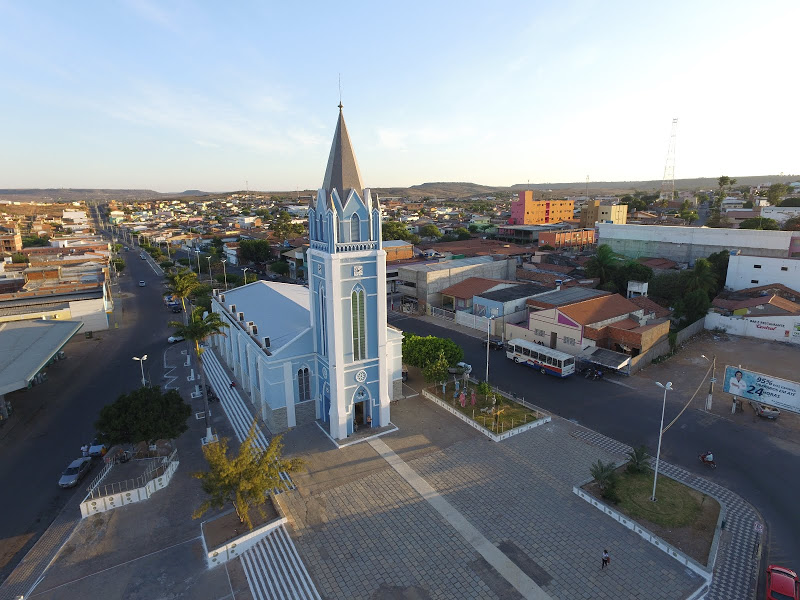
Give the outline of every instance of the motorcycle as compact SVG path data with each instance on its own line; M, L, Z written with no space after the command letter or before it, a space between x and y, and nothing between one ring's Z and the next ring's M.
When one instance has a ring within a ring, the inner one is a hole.
M585 372L585 378L595 380L603 378L603 373L601 369L588 368Z
M717 466L715 461L713 459L708 461L707 457L709 453L707 452L708 453L703 453L698 456L698 457L702 463L709 466L713 469L716 469Z

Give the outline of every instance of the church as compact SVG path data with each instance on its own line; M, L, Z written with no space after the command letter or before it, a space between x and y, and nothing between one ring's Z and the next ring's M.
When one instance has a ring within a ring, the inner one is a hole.
M382 247L382 213L379 201L363 183L340 105L338 119L323 183L309 207L308 287L260 280L226 292L215 290L211 306L229 326L222 335L212 336L210 343L244 388L270 431L275 433L316 420L337 441L364 427L380 428L390 424L390 402L402 394L402 333L387 324L386 254Z

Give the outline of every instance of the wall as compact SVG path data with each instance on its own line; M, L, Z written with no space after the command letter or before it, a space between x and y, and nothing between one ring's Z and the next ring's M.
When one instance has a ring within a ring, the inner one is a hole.
M680 262L693 264L697 258L703 258L721 250L739 249L742 255L781 257L788 257L793 232L706 228L677 226L635 225L622 225L598 223L599 233L598 244L607 244L617 253L633 258L638 258L644 256L666 258Z
M493 279L503 279L514 280L516 270L516 262L513 258L483 263L458 266L458 261L453 261L453 268L434 271L428 271L398 267L398 279L404 281L410 281L416 283L416 289L399 284L397 290L408 295L415 296L420 304L419 309L424 310L425 304L441 305L441 290L471 277L481 277Z
M739 255L730 257L725 285L726 289L736 291L744 289L777 283L782 284L794 290L800 291L800 260L787 258L776 258L745 256Z
M76 321L82 321L84 324L83 331L101 331L109 328L108 317L105 311L105 301L101 298L96 299L77 301L69 303L71 315L70 319Z
M785 342L793 344L800 345L800 317L796 316L748 318L744 317L730 317L715 313L708 313L705 318L704 328L709 330L722 329L731 334L761 339Z

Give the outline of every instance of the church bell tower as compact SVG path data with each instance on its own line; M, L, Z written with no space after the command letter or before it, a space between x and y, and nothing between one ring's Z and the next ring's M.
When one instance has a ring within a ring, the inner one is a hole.
M390 405L387 347L386 260L381 239L381 210L379 202L363 184L340 104L338 118L323 183L309 207L309 227L308 274L311 322L318 367L317 418L328 424L330 436L336 439L344 439L356 429L389 425Z

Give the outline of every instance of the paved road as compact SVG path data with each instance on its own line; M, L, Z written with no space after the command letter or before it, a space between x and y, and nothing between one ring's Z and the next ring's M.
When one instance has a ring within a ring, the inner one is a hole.
M663 436L662 458L704 476L740 495L760 511L768 524L768 543L765 549L767 563L782 564L800 569L800 515L796 508L796 499L800 493L800 484L795 476L800 446L787 442L768 441L758 432L697 410L688 409L677 424ZM490 351L490 381L498 387L514 393L539 406L634 447L644 443L653 453L657 445L662 393L654 384L652 394L646 396L631 388L605 381L591 381L578 377L562 380L542 375L531 369L508 360L502 351ZM455 331L392 312L389 321L401 329L416 333L451 338L465 350L465 361L473 365L473 375L480 380L485 376L485 350L479 340ZM665 424L676 416L694 389L675 381L677 400L667 400ZM699 463L696 455L707 449L713 449L720 468L712 472Z
M49 367L50 380L26 392L18 392L7 396L19 411L15 417L25 418L23 404L44 401L44 408L12 426L0 442L0 478L4 492L0 496L0 540L19 548L10 560L0 562L0 581L4 580L52 521L75 491L58 489L57 482L61 472L70 461L80 456L80 446L94 435L93 425L101 407L140 385L140 367L131 357L148 354L144 373L157 384L162 376L162 357L169 331L165 324L175 316L166 310L161 300L162 280L147 261L140 260L137 252L123 253L127 266L121 278L122 299L117 286L113 290L117 309L111 319L120 319L120 328L95 333L92 341L80 337L66 346L67 360ZM139 279L148 282L145 288L138 287ZM99 470L96 465L88 480Z

